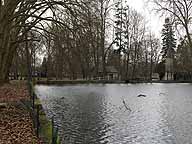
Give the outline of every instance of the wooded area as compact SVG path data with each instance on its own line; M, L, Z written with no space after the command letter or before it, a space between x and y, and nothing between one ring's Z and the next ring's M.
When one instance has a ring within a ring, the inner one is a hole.
M10 75L14 75L16 79L20 76L25 77L29 73L43 77L61 79L65 78L72 79L96 79L100 78L105 79L109 78L118 80L139 79L151 80L153 73L165 74L165 59L169 50L172 49L172 57L174 66L173 73L179 72L190 73L192 68L191 64L192 46L190 30L191 22L192 2L187 0L174 0L176 1L154 0L151 1L155 6L156 11L168 15L169 21L168 28L166 22L162 31L162 41L153 34L147 24L144 16L132 8L122 0L51 0L0 0L0 84L8 81ZM176 39L179 44L176 46Z

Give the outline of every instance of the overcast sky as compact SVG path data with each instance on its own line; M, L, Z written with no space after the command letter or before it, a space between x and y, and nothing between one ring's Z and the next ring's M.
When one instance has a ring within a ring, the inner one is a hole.
M127 0L128 5L132 7L142 14L145 18L147 22L147 26L152 29L150 30L153 32L159 37L161 36L161 32L164 21L162 17L159 16L156 12L152 10L153 8L153 6L146 3L146 0Z

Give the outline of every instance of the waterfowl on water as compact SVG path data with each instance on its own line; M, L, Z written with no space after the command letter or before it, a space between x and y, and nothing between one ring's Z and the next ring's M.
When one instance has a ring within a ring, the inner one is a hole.
M65 97L61 97L61 99L65 99Z
M146 95L142 94L140 94L136 97L146 97Z

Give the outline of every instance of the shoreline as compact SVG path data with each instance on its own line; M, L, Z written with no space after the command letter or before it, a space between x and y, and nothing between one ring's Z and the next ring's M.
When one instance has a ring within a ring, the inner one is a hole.
M35 82L37 83L35 84L40 85L67 85L71 84L69 85L80 84L134 84L151 83L192 83L192 80L156 80L152 81L146 80L141 81L139 80L121 80L123 81L117 80L47 80L49 81L45 80L39 80Z

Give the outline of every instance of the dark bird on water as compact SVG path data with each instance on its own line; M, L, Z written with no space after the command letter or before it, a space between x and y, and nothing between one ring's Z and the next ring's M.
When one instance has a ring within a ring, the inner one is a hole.
M65 97L61 97L61 99L65 99Z
M146 95L142 94L140 94L136 97L146 97Z

